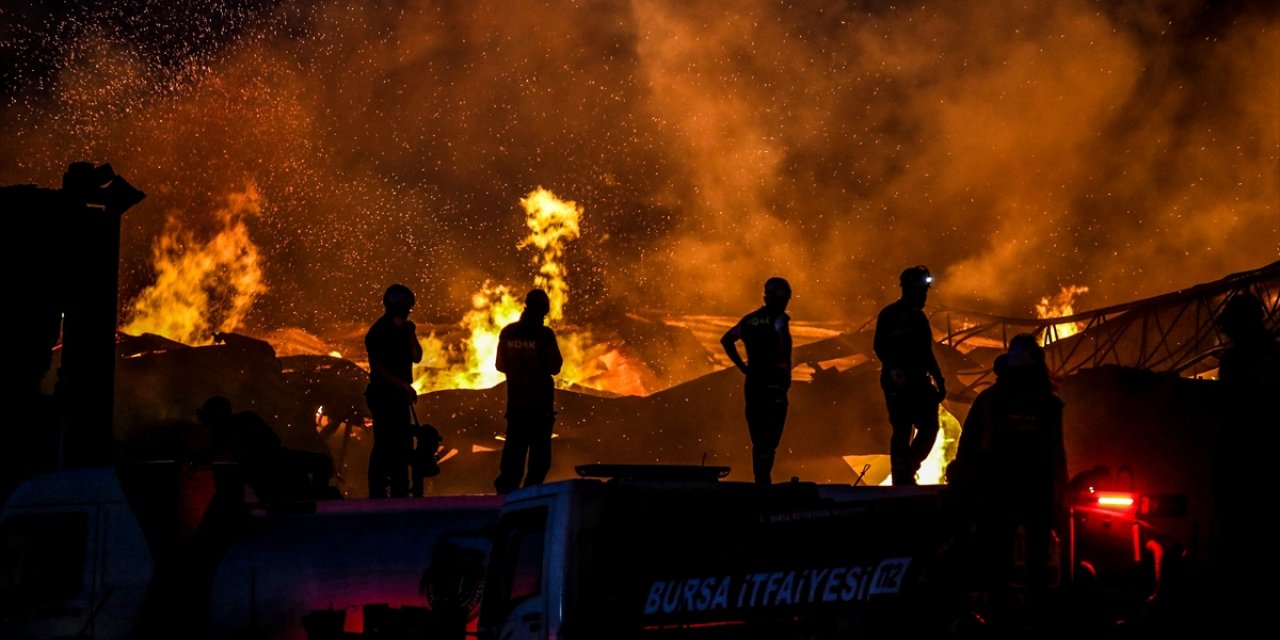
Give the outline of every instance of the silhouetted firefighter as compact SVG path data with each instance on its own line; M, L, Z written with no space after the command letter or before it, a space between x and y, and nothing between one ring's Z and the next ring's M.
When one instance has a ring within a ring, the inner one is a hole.
M1274 553L1264 551L1271 543L1269 530L1258 523L1259 489L1274 483L1272 457L1277 446L1276 398L1280 397L1280 341L1266 325L1266 309L1261 299L1249 293L1239 293L1227 300L1216 319L1218 331L1228 339L1218 361L1223 424L1214 437L1212 468L1215 519L1210 564L1216 574L1212 579L1219 612L1237 630L1257 629L1269 607L1269 593L1255 586L1258 577L1274 575L1278 569Z
M120 223L121 215L146 197L107 164L76 162L68 165L59 190L21 184L3 187L0 197L14 229L19 230L8 271L15 299L23 310L11 316L18 380L19 419L14 421L28 434L6 434L5 474L19 473L57 464L59 454L64 465L81 466L110 462L113 440L112 430ZM63 349L53 403L42 392L41 385L52 363L52 351L61 337ZM50 411L52 403L62 410L63 446L57 451L56 417ZM17 442L13 436L32 437L33 441Z
M418 397L412 383L412 365L422 360L423 351L416 335L416 325L407 318L416 301L413 292L403 284L392 284L383 294L384 313L369 329L365 338L370 370L370 380L365 392L367 402L373 421L374 440L368 467L369 496L373 498L404 497L409 494L410 468L413 445L411 428L413 407Z
M744 384L745 414L752 446L753 479L759 484L770 484L776 452L783 432L788 408L788 393L791 381L792 338L789 329L789 316L784 312L792 295L790 284L783 278L776 277L766 280L764 287L764 305L743 317L721 337L721 343L728 357L746 377ZM736 346L737 341L742 341L747 353L745 362Z
M991 596L993 622L1007 622L1011 583L1020 578L1014 572L1018 533L1021 527L1023 537L1027 614L1036 619L1042 617L1053 576L1051 556L1055 529L1065 539L1067 472L1063 427L1063 401L1057 396L1045 362L1044 352L1033 335L1021 334L1011 339L1007 353L997 357L995 364L996 383L979 393L965 419L954 461L948 466L947 479L969 508L976 536L971 568L974 574L976 591Z
M1220 355L1219 379L1227 384L1244 388L1251 388L1259 393L1280 392L1280 342L1265 325L1265 309L1261 299L1250 293L1241 293L1231 297L1224 305L1216 320L1219 331L1228 338L1229 344Z
M495 361L496 369L505 374L507 381L506 434L500 461L500 472L494 483L497 493L506 494L522 486L529 486L541 484L550 470L552 429L555 421L553 376L559 373L563 364L563 359L553 330L543 324L550 311L550 299L545 291L535 289L528 292L520 319L501 329Z
M939 428L938 408L946 393L945 381L933 351L932 329L923 310L933 278L924 265L904 269L900 276L901 297L884 308L878 315L874 335L874 350L882 364L880 383L884 393L892 430L890 452L892 483L896 486L916 485L916 474L935 443Z

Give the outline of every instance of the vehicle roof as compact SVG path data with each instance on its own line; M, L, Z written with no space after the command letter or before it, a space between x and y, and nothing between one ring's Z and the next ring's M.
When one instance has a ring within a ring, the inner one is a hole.
M544 497L577 493L594 492L640 495L734 496L752 499L803 497L840 502L850 502L936 495L946 490L945 485L925 485L900 487L794 482L760 485L751 482L721 481L647 480L579 478L547 483L517 490L507 496L507 502L512 503Z

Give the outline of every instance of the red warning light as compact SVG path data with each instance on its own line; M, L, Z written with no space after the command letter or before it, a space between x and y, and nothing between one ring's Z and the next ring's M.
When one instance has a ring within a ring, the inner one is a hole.
M1136 503L1136 498L1133 493L1123 492L1099 491L1094 494L1096 499L1096 505L1101 508L1116 510L1128 510L1133 509Z

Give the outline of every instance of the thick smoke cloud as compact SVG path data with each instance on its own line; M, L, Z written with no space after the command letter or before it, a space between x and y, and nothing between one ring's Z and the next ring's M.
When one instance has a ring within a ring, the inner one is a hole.
M531 257L515 247L525 233L519 199L539 185L583 206L582 237L567 249L571 320L613 304L696 313L741 313L758 302L763 279L781 274L793 282L795 317L858 320L895 296L896 275L904 266L925 262L940 277L933 301L954 307L1028 316L1037 300L1073 283L1090 287L1076 309L1102 307L1262 266L1280 257L1280 13L1271 3L1115 2L830 3L605 1L373 2L142 3L138 2L4 7L1 182L54 185L70 160L109 162L150 196L124 218L122 297L127 301L150 282L150 247L171 215L199 233L229 194L254 183L263 197L263 214L247 223L265 258L268 287L253 315L261 329L294 324L317 330L373 318L381 289L394 280L414 285L425 317L454 321L486 278L522 287L533 280Z

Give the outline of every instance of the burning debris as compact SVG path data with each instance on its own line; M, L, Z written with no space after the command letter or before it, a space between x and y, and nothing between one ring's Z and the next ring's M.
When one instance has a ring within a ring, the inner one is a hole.
M226 206L213 213L219 223L209 238L201 239L194 231L182 228L176 217L171 217L166 230L153 247L155 282L141 292L130 306L122 332L134 335L154 334L189 345L210 344L215 334L234 332L242 328L258 297L267 291L261 254L249 234L245 220L261 214L263 205L259 190L251 182L243 191L228 195ZM565 324L565 309L571 296L564 259L566 244L579 236L582 207L539 187L520 200L526 215L527 236L517 244L517 249L533 249L531 262L537 271L532 285L547 291L551 300L550 323L559 330L567 364L557 382L564 387L598 392L607 395L645 395L660 387L662 377L638 361L636 352L616 337L597 340L590 330ZM471 307L457 326L434 330L421 339L425 356L415 370L415 385L421 393L447 389L479 389L492 387L504 379L492 366L499 329L519 317L521 306L511 286L489 282L471 296ZM274 345L283 353L296 353L305 342L314 347L319 340L306 337L298 329L269 332L281 343ZM362 350L356 345L346 351L356 354Z
M1043 297L1035 306L1036 318L1051 319L1074 315L1077 296L1088 292L1089 288L1085 286L1075 285L1066 285L1054 297ZM1084 323L1077 322L1051 325L1047 326L1041 336L1041 345L1043 346L1059 339L1068 337L1082 331L1085 327Z
M265 286L260 256L246 231L245 219L261 211L260 197L252 186L229 198L212 239L201 244L192 233L173 226L155 245L157 282L135 299L118 343L117 435L128 457L182 457L200 437L190 414L208 395L223 395L271 420L289 446L333 455L344 495L362 495L370 439L362 394L368 365L341 357L342 353L363 353L360 330L337 331L327 339L291 328L270 333L271 342L227 331L243 323ZM708 315L677 317L625 309L595 314L589 326L565 323L570 293L564 247L579 236L583 208L539 188L521 200L529 233L516 247L533 250L534 285L547 291L567 362L559 386L556 456L551 475L568 476L576 465L601 461L647 463L714 463L746 470L749 447L735 401L740 380L728 374L715 340L731 320ZM888 436L867 325L796 324L793 408L779 454L778 475L834 482L878 482L874 457L886 453ZM487 492L500 444L503 377L492 367L497 333L521 311L509 285L489 283L472 296L472 308L456 326L435 326L423 342L426 359L415 373L420 395L418 413L442 430L449 448L458 451L436 482L437 492ZM1003 345L993 331L1007 332L1008 318L990 324L943 308L933 314L939 359L947 378L962 383L940 410L943 430L920 475L923 482L941 482L968 403L989 379L991 361ZM1052 360L1063 366L1076 360L1079 343L1119 329L1115 337L1124 341L1138 309L1151 307L1164 336L1205 333L1204 322L1178 325L1183 313L1166 307L1168 298L1075 315L1075 297L1089 289L1070 285L1036 309L1041 319L1025 320L1047 340ZM1275 265L1186 292L1183 297L1208 296L1220 301L1231 287L1257 288L1275 310ZM1102 352L1125 358L1135 342L1129 339ZM1214 342L1181 340L1202 352Z
M198 447L201 436L191 419L194 408L210 395L222 395L265 416L280 432L287 446L333 455L344 495L362 495L370 439L362 394L368 369L340 354L361 352L358 331L338 332L328 339L285 328L271 334L280 345L225 329L242 324L265 286L260 258L243 221L262 209L253 187L230 198L212 240L203 244L175 225L155 249L157 281L134 301L126 329L118 334L114 417L123 456L136 459L185 456ZM738 377L728 374L713 342L730 320L713 316L675 316L625 309L595 314L584 324L565 323L570 291L564 244L580 236L581 207L540 188L522 199L529 235L516 248L534 250L535 285L551 293L551 321L558 324L567 364L558 384L560 415L552 476L568 476L576 465L603 461L640 463L699 461L745 469L750 447L737 414ZM940 410L944 427L921 480L940 483L968 403L989 379L991 362L1011 324L1026 326L1048 338L1050 361L1059 375L1078 370L1083 363L1136 365L1165 362L1175 371L1198 371L1217 343L1208 312L1233 290L1255 290L1277 323L1276 264L1173 294L1085 313L1073 313L1076 296L1088 288L1070 285L1054 298L1042 300L1037 319L974 320L978 315L939 309L932 318L944 375L962 384ZM867 459L885 453L888 438L867 325L797 324L793 408L779 453L778 474L828 482L876 482ZM437 327L423 340L428 356L415 381L422 393L417 412L441 430L454 456L435 484L438 492L487 492L500 443L502 379L491 364L498 331L520 313L508 285L488 283L472 297L472 308L458 325Z

